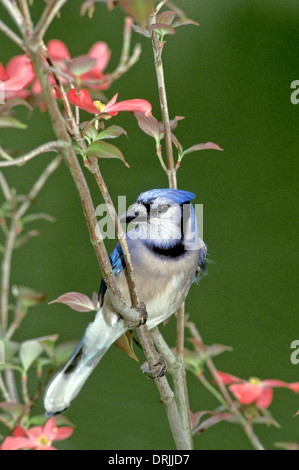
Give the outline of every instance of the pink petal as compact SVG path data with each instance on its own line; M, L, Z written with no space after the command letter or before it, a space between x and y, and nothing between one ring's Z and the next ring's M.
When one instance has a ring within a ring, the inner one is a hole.
M44 427L44 434L45 436L50 442L58 440L62 440L66 439L73 433L73 429L70 427L57 427L56 425L55 418L50 418L47 422Z
M286 382L274 379L267 379L269 380L264 380L261 382L262 386L274 388L281 387L286 388L290 388L290 384L286 383Z
M68 98L71 103L88 112L92 114L100 114L99 110L96 108L91 97L87 90L83 89L82 88L79 92L75 89L71 89L68 93Z
M17 426L18 427L14 428L13 432L13 436L16 437L26 437L27 435L25 429L21 428L23 427Z
M27 449L31 449L36 447L36 445L31 439L23 437L7 437L1 446L1 450L12 450Z
M96 59L96 64L93 68L92 71L97 73L101 75L102 73L105 69L110 59L111 53L109 49L107 44L104 42L96 42L92 47L88 53L88 56L94 59Z
M152 115L151 114L152 108L151 104L147 101L142 99L133 99L131 100L121 101L121 102L113 104L112 105L110 101L105 107L104 112L109 114L113 116L117 115L119 111L127 111L131 112L138 111L143 112L148 116Z
M8 79L8 77L5 69L1 63L0 64L0 80L3 81Z
M227 385L231 383L237 383L242 381L243 380L232 375L219 371L217 371L217 374L221 382L225 385Z
M247 382L240 384L233 384L229 386L229 389L241 404L250 404L256 401L260 396L263 391L262 387L259 385L251 384Z
M299 393L299 382L295 383L293 383L289 384L289 388L295 392L295 393Z
M32 64L28 56L24 55L25 56L20 56L13 58L10 62L7 67L7 73L10 78L4 82L5 91L11 92L14 91L19 91L26 87L33 80L35 76Z
M272 401L273 397L273 391L271 388L267 388L263 390L261 394L258 398L255 404L261 408L265 409L269 407Z
M53 61L53 62L58 61L62 61L63 59L70 60L71 60L71 57L67 47L62 41L55 39L49 41L48 46L48 52Z

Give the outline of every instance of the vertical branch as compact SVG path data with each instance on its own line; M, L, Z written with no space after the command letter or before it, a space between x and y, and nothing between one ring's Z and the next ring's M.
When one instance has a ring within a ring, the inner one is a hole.
M162 57L162 49L160 46L158 35L155 31L152 31L152 41L155 67L157 79L159 94L160 103L164 127L164 134L166 146L167 159L168 165L168 172L169 184L170 188L177 189L177 185L176 172L174 164L173 151L171 133L167 100L166 90ZM156 20L156 15L158 10L159 4L150 18L150 25L155 24Z
M11 266L11 262L14 245L16 237L16 229L17 227L15 218L13 218L11 224L6 240L4 258L3 256L2 266L1 297L1 325L4 332L6 331L8 322L8 314L9 294L10 278Z
M164 129L164 137L165 139L168 167L169 188L177 189L177 185L176 170L174 164L172 140L170 124L164 73L162 58L162 48L160 44L158 35L153 29L152 34L152 43L154 56L154 60L158 86L160 103ZM179 370L175 368L174 379L176 394L175 394L182 424L186 437L192 448L192 436L189 417L189 403L186 379L183 357L184 345L184 303L179 309L177 313L177 354L179 362ZM150 25L156 24L156 16L160 9L165 5L166 1L164 0L158 4L150 18Z

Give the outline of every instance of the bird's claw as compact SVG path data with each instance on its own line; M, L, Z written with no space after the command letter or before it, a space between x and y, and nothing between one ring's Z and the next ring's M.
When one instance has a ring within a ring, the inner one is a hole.
M147 360L140 368L142 372L148 375L150 375L150 378L155 379L159 377L161 377L165 375L167 371L167 365L162 355L159 355L159 359L157 363L152 366L152 368L151 369Z
M140 301L140 305L138 309L139 315L139 319L138 323L132 322L127 322L129 330L130 329L132 329L137 328L145 324L147 320L148 316L145 303L141 302Z

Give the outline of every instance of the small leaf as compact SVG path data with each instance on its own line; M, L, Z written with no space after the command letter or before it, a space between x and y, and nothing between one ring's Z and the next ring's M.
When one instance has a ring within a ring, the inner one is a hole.
M159 23L164 24L171 25L177 13L174 11L165 11L159 14L158 14L156 19L158 24Z
M122 153L118 148L113 145L100 140L95 140L97 141L92 142L87 149L86 154L94 157L101 158L114 158L119 159L123 161L128 168L129 166L127 162L126 162L124 157Z
M123 134L127 136L127 132L122 127L115 125L113 125L100 132L96 137L97 140L106 139L112 139L117 138ZM140 113L143 114L145 113Z
M70 292L60 296L55 300L52 301L48 304L58 303L62 303L69 306L70 307L74 310L80 312L89 312L94 311L96 310L94 305L92 301L89 297L84 294L76 292Z
M192 432L193 435L200 433L204 431L210 427L224 420L229 421L233 416L232 414L225 412L220 413L212 414L212 416L204 421L195 428Z
M20 349L19 356L23 367L26 372L28 371L28 370L32 364L39 356L43 351L43 347L38 340L29 340L24 342L20 345Z
M184 155L197 151L201 150L205 150L210 149L223 151L222 147L221 149L217 144L210 142L206 142L208 143L199 144L195 145L188 149L183 152L183 156Z
M118 0L118 3L123 10L124 10L126 14L133 17L136 22L140 24L140 26L144 28L148 21L149 16L154 8L154 0Z
M132 338L133 336L131 331L128 331L122 335L118 340L114 342L114 345L121 350L127 354L132 358L138 362L139 362L139 360L136 355L133 349L132 342Z
M75 58L70 61L65 61L66 63L66 67L69 72L70 73L78 77L79 77L90 70L94 67L96 63L96 59L94 59L86 55L82 55Z
M202 417L206 414L212 415L211 414L213 413L210 411L206 411L208 410L203 411L199 411L195 413L194 413L190 410L189 414L190 416L190 422L191 430L197 427Z
M71 341L69 342L63 343L59 345L55 348L55 361L57 365L57 366L64 365L69 358L79 342Z
M191 19L187 18L185 19L179 19L174 22L173 22L172 26L175 28L182 26L191 25L199 26L199 23Z
M152 137L158 142L160 141L160 131L159 124L157 120L154 116L146 116L145 113L139 112L134 112L134 116L136 117L139 127L147 134Z
M13 117L9 116L0 116L0 128L12 128L23 129L27 129L27 125L23 123L17 119Z
M176 32L175 28L169 25L161 23L157 23L149 26L148 27L149 30L157 32L159 35L163 36L168 34L169 35L174 35Z
M23 413L26 411L26 407L20 403L16 402L3 402L1 403L0 404L0 408L9 414L16 418L17 418Z
M45 300L45 294L43 293L38 293L34 290L30 288L22 286L13 286L13 295L18 298L19 302L21 302L24 308L28 308L37 305L41 303Z
M0 105L0 114L3 114L10 109L17 106L24 106L28 108L29 110L33 110L33 108L25 99L21 98L13 98L3 103L5 104Z
M137 33L144 36L149 38L150 36L151 38L151 32L150 34L149 30L141 28L140 26L133 24L132 27L133 30Z
M5 363L9 363L14 356L18 351L20 346L17 342L5 340L6 339L2 340L1 338L1 342L4 346L4 357Z

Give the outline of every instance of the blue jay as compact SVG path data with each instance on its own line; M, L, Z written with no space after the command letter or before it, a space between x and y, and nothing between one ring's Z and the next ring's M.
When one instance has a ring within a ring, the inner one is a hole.
M196 196L188 191L168 189L154 189L141 194L134 205L120 217L120 222L135 223L135 228L127 233L126 237L134 269L139 299L146 305L148 315L147 325L150 330L175 313L184 301L192 283L206 268L205 258L207 249L203 241L198 236L195 212L190 201ZM88 325L84 336L63 369L51 382L46 392L44 404L47 415L54 415L64 411L78 394L87 379L105 353L114 342L129 329L126 321L115 311L106 284L102 281L99 297L99 309L93 322ZM117 284L125 299L130 305L130 293L127 280L125 263L121 247L118 242L110 257Z

